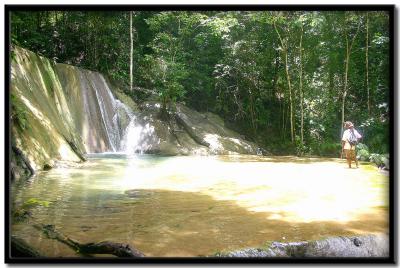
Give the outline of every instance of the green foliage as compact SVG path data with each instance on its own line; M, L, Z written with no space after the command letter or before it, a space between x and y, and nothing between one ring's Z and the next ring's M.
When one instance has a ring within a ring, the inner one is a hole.
M352 49L348 68L345 120L353 121L364 137L362 141L369 149L360 149L364 160L368 152L387 153L389 142L389 126L390 60L389 17L386 11L368 11L368 86L366 82L366 12L340 11L178 11L135 11L133 18L134 37L133 60L133 85L156 91L165 111L175 103L181 101L198 110L216 112L230 125L250 139L260 141L263 147L280 154L317 154L327 156L336 156L340 155L341 104L345 80L346 43L356 35ZM11 13L11 40L13 44L25 47L56 61L75 65L102 72L125 85L125 92L139 101L141 92L129 92L130 46L130 25L129 12L109 11L17 11ZM19 104L15 104L14 119L23 130L26 126L26 116ZM291 142L290 124L291 104L292 108L295 141ZM289 92L288 74L292 90ZM302 126L304 139L300 141ZM366 109L369 101L371 110ZM300 59L300 40L302 49Z
M40 200L36 198L30 198L22 205L22 209L30 209L39 206L48 207L51 203L50 201L46 201Z
M36 198L31 198L26 201L20 206L16 208L13 209L13 219L17 222L23 221L27 219L31 216L31 209L32 209L39 206L46 207L50 207L48 206L52 203L50 201L46 201L40 200Z
M384 167L387 169L389 169L389 155L387 154L371 154L369 160L374 163L379 167L381 168Z
M341 144L339 143L321 143L319 147L319 154L323 156L338 157L341 151Z
M371 119L365 121L361 126L364 131L364 138L367 144L368 144L372 151L379 153L383 153L388 152L389 138L389 127L387 121L381 122L372 117Z
M15 61L16 59L16 55L14 50L11 50L10 55L11 61Z
M357 159L364 161L369 161L370 155L369 151L368 146L362 143L358 143L356 146L357 155Z
M302 156L308 153L309 152L309 148L303 143L301 141L299 137L297 135L296 138L296 155L298 156Z
M358 150L357 153L357 159L364 161L368 161L369 159L369 151L365 149L360 149L362 150Z
M27 118L27 113L25 105L20 101L18 97L16 97L12 92L11 94L11 99L10 97L11 103L11 115L10 117L13 123L17 126L23 131L27 129L29 126Z

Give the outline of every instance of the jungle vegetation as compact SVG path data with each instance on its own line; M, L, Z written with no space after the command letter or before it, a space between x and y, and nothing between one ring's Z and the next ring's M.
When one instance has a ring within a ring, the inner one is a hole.
M201 112L209 111L220 115L227 125L274 153L281 154L336 156L340 155L340 143L343 121L351 120L364 137L361 142L373 153L387 153L389 149L389 110L390 84L390 47L389 14L383 11L117 11L12 11L11 16L11 44L27 48L56 62L65 63L101 72L121 84L127 93L138 100L140 88L154 90L165 109L170 109L175 102L181 102Z

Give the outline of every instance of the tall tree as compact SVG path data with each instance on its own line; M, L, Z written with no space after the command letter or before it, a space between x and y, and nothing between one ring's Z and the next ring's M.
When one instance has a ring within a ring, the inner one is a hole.
M360 29L361 23L361 22L358 17L352 14L350 14L347 18L346 16L347 12L345 12L345 21L344 19L345 24L352 21L357 20L358 20L357 24L357 28L355 34L351 37L349 33L346 25L342 26L344 27L344 33L346 45L346 49L345 56L346 57L345 62L344 84L343 90L342 93L342 98L341 129L341 133L343 133L344 124L345 110L345 103L346 97L348 93L348 81L349 65L350 57L352 50L354 42L357 36Z
M303 84L303 71L302 62L303 58L302 56L302 52L303 46L302 48L303 35L303 31L304 31L303 27L303 23L300 19L300 25L301 29L300 33L299 50L299 83L300 97L301 117L301 129L300 133L301 139L301 144L305 143L304 142L304 103Z
M368 56L369 38L369 15L367 10L366 19L366 48L365 52L366 64L366 82L367 96L367 100L368 114L370 117L371 113L371 106L370 99L369 80L369 69Z
M287 35L282 38L276 24L276 20L274 20L273 24L278 37L282 48L282 52L285 60L285 69L286 73L287 83L289 94L290 115L290 123L291 141L293 144L295 140L294 125L294 121L293 100L292 93L291 80L289 70L288 50L289 42L288 38L289 39L288 35Z
M133 91L133 22L132 15L133 11L130 11L130 90Z

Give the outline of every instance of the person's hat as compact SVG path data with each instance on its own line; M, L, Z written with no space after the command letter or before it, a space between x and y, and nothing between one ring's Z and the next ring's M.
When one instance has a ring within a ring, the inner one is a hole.
M353 123L349 121L346 121L344 124L346 128L349 128L354 127Z

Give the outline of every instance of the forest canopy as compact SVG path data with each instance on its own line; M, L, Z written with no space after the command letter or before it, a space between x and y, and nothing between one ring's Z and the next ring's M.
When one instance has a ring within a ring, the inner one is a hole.
M29 49L56 62L65 63L100 72L122 85L126 92L137 99L140 88L154 90L166 109L173 107L173 103L181 102L201 112L211 111L220 115L227 126L236 130L274 153L338 156L343 121L351 120L364 137L362 141L372 152L387 153L389 149L389 107L390 85L390 50L389 13L381 11L115 11L12 11L11 16L11 44Z

